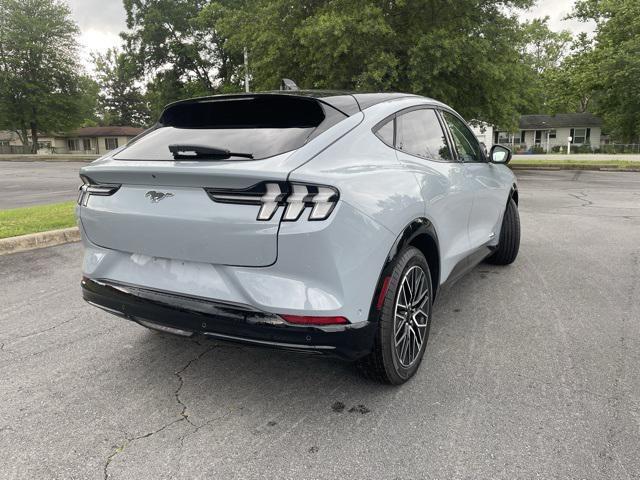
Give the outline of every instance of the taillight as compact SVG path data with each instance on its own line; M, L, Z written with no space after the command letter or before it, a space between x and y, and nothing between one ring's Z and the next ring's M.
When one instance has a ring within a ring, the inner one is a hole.
M299 183L279 182L263 182L248 189L242 190L206 188L206 192L213 201L220 203L229 203L261 206L256 217L258 221L270 221L280 206L285 206L282 221L297 221L306 209L310 208L309 221L320 221L328 218L337 204L339 197L338 191L333 187Z
M117 192L122 185L116 184L100 184L96 183L84 175L79 175L83 182L83 185L79 187L78 205L86 206L90 196L110 196Z
M291 324L306 325L342 325L350 323L345 317L338 316L334 317L322 316L301 316L280 314L280 317L286 321Z

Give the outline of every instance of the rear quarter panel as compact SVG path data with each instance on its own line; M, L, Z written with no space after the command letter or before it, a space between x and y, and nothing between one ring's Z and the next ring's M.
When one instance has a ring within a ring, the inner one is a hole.
M394 234L398 236L411 221L424 215L424 205L419 186L411 170L398 160L395 150L386 145L372 133L372 129L381 120L398 110L420 102L415 99L406 99L377 105L366 110L363 121L348 134L328 147L292 172L289 178L293 181L302 181L335 186L340 192L340 199L367 215Z

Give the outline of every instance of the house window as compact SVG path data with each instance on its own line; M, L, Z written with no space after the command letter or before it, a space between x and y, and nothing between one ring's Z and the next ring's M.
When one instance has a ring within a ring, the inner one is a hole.
M548 135L549 139L556 139L556 130L549 130L549 131Z
M80 143L79 139L67 139L67 150L71 152L80 150Z
M583 128L577 128L579 129L574 129L574 132L572 142L574 144L582 144L586 143L587 133L587 129Z
M89 138L85 138L84 140L83 138L83 150L86 151L90 151L91 149L91 141Z
M105 138L105 149L108 151L113 150L118 148L118 138Z
M508 132L499 132L498 139L498 144L510 144L511 142L511 134Z
M526 131L522 130L520 132L520 142L521 144L525 144L526 142Z

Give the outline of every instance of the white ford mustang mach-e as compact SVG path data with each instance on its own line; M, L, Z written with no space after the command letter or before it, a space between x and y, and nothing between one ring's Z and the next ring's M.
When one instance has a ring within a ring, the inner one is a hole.
M367 375L384 382L402 384L417 371L426 348L434 300L439 291L484 259L497 264L510 264L517 256L520 238L516 179L507 166L512 154L503 146L494 146L488 155L462 118L448 106L432 99L406 94L369 94L301 91L215 96L169 104L156 126L126 146L83 168L77 214L85 248L82 285L84 298L93 305L153 329L186 336L202 335L215 339L329 355L357 361Z

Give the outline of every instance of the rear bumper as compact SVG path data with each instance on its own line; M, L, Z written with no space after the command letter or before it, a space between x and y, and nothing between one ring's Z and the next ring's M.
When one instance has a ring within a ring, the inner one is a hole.
M347 360L355 360L371 352L375 333L375 325L368 321L347 325L316 326L306 327L288 324L278 315L257 310L249 306L219 302L199 297L188 296L106 281L86 278L82 280L83 298L89 303L111 313L145 325L188 335L202 335L214 339L314 354L333 356Z

